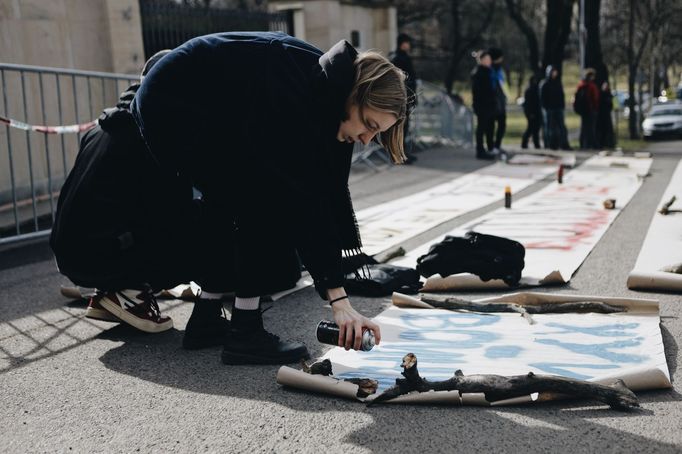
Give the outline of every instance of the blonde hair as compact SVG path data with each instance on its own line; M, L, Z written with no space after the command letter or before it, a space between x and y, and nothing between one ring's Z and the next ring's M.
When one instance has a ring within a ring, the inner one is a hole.
M381 112L390 113L396 116L397 122L386 131L381 133L379 139L381 145L387 149L394 163L401 163L406 159L403 147L403 125L407 112L407 92L405 84L406 74L380 54L373 51L368 51L359 54L354 61L355 73L355 82L349 98L349 102L357 105L359 109L361 118L365 119L363 111L366 107Z

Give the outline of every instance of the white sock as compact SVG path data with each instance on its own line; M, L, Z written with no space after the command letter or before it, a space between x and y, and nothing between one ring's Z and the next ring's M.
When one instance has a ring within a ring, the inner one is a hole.
M247 298L237 297L236 296L234 305L235 309L246 310L259 310L259 303L260 297L251 297Z
M226 293L214 293L203 291L202 291L199 298L204 299L213 300L217 300L225 298L228 294Z

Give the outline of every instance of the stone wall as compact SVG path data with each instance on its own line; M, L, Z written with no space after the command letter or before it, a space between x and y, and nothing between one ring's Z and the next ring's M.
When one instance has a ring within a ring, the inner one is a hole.
M122 73L137 73L144 62L143 48L138 0L0 0L0 62Z
M144 57L138 0L0 0L0 63L4 63L130 74L138 74L144 63ZM75 133L59 136L36 133L0 126L0 237L3 228L14 223L13 200L17 199L19 223L31 222L34 213L39 216L50 213L50 199L55 196L74 160L78 149L78 137ZM114 104L119 94L127 85L126 81L119 82L96 77L91 78L64 76L57 77L53 74L5 70L0 72L0 115L32 124L46 124L50 125L84 123L96 118L104 107ZM38 198L35 206L31 200L34 196Z
M294 35L309 42L325 51L341 39L345 39L351 42L351 33L354 31L359 33L359 43L357 47L361 50L377 50L386 55L394 49L397 32L397 17L395 7L385 5L375 6L348 1L330 0L304 0L300 1L269 1L269 10L274 11L291 10L294 15Z

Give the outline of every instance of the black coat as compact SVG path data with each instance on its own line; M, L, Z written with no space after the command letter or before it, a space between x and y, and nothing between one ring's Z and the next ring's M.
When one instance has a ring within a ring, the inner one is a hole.
M525 116L529 118L541 118L541 109L539 89L537 84L530 84L524 93L524 99L523 108Z
M60 271L78 285L109 290L134 287L145 282L157 288L169 288L185 281L182 265L188 262L180 250L183 237L189 236L183 230L191 227L194 208L191 199L191 191L172 194L168 192L179 188L166 182L148 152L128 107L139 85L128 87L122 95L116 107L106 109L99 118L97 126L83 135L76 160L60 192L50 242ZM172 212L176 217L171 224L164 220ZM137 276L144 276L142 283Z
M309 44L281 33L237 32L210 35L192 39L166 56L148 74L136 96L131 109L142 134L153 155L167 174L175 176L178 185L193 185L203 193L205 201L218 209L235 229L238 249L237 268L246 263L267 263L270 253L263 245L262 238L293 245L313 277L318 291L325 298L326 289L342 286L344 277L341 266L342 250L358 250L360 243L347 184L353 145L336 141L337 128L345 116L345 104L353 85L355 75L353 65L357 52L343 40L325 54ZM275 277L259 276L263 282ZM247 292L260 292L257 287Z
M493 116L496 112L496 95L492 83L492 70L480 64L472 73L472 83L473 108L476 115L483 116Z
M542 83L540 90L541 105L543 109L552 110L563 110L565 107L565 96L563 88L560 78L555 79L547 78Z

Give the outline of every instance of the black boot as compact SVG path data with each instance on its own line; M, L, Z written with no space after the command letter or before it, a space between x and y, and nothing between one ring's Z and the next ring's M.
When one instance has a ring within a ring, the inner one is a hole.
M298 342L283 342L277 336L266 331L263 326L262 312L258 310L242 310L234 308L232 312L232 328L225 342L221 360L225 364L285 364L297 362L303 359L308 359L310 356L305 345Z
M200 349L222 345L231 326L230 321L226 319L222 300L202 299L195 300L194 308L186 327L183 342L183 348L191 350Z
M476 159L483 160L495 160L496 156L492 153L489 152L485 150L477 150L476 155Z

